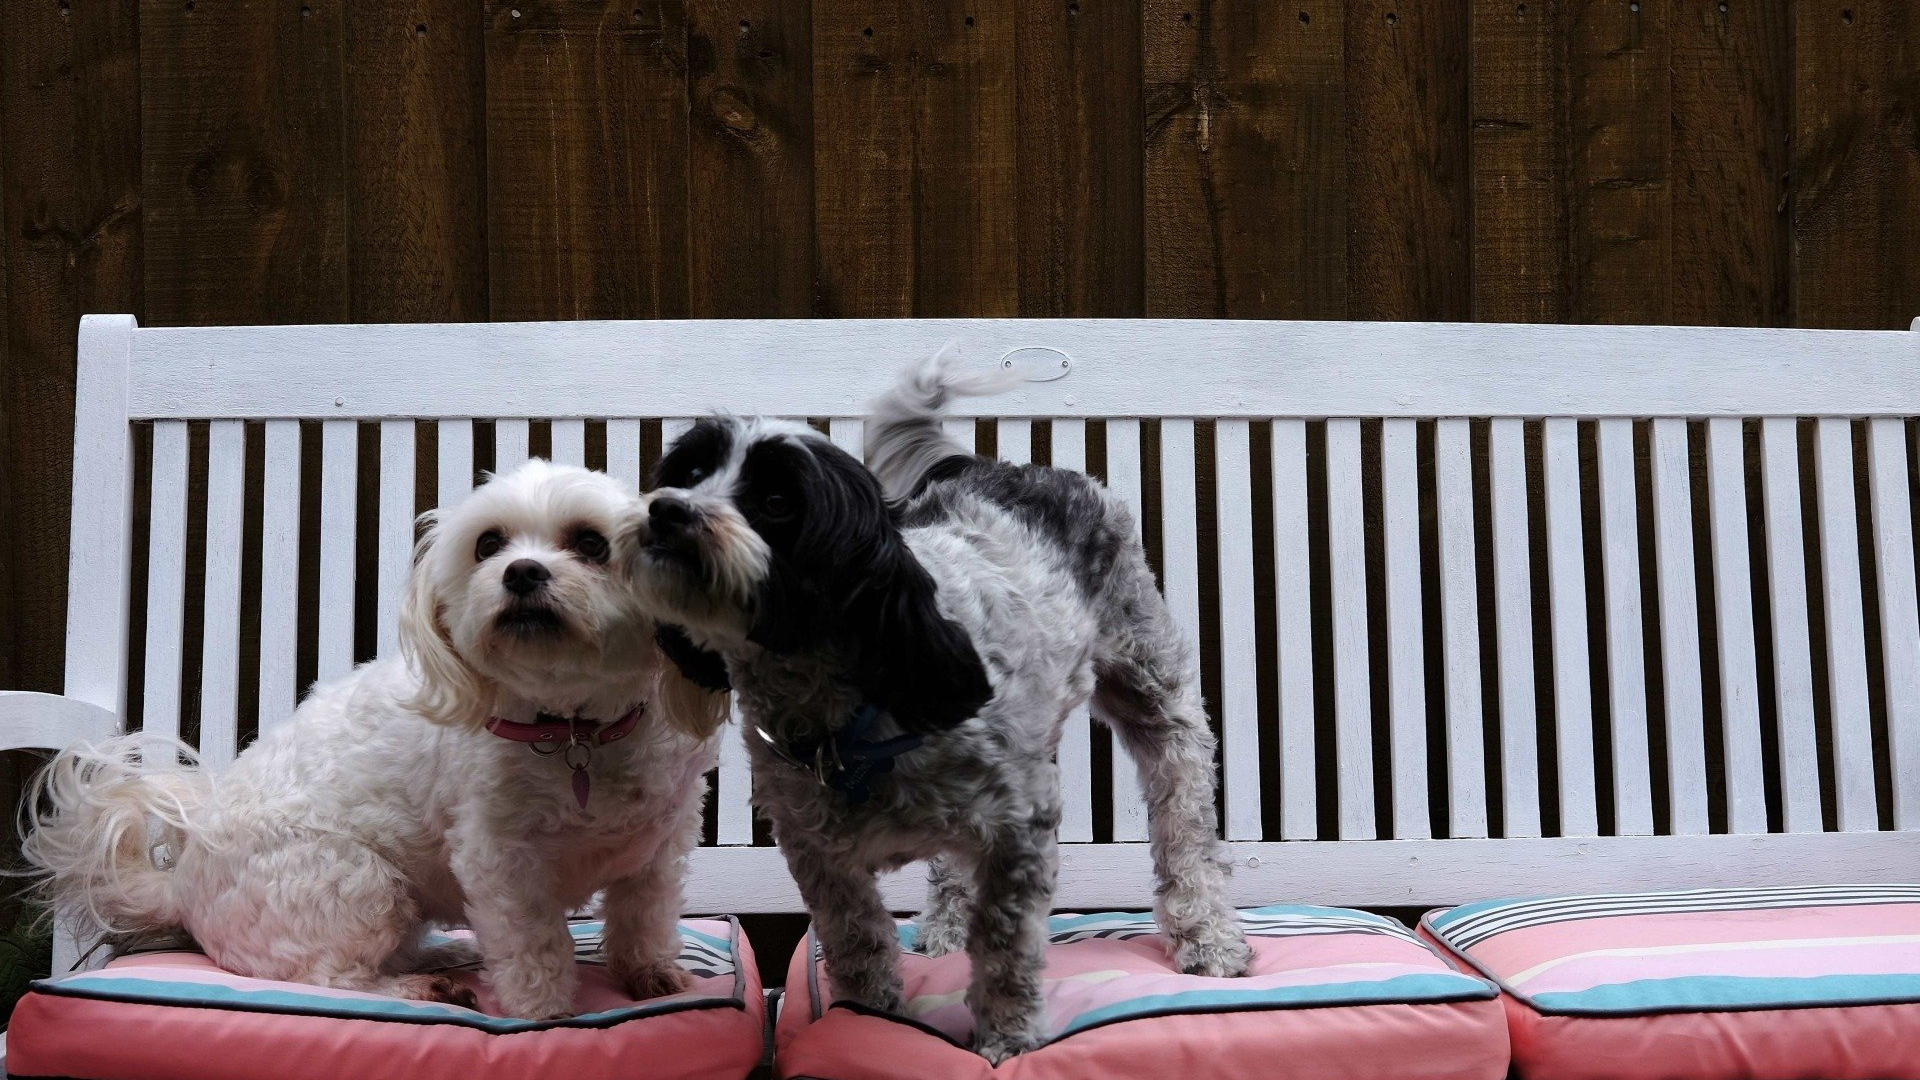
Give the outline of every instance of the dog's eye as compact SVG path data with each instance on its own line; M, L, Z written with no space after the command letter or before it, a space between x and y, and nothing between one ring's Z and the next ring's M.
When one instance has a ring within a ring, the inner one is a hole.
M574 537L572 541L573 550L583 558L596 563L605 562L609 555L609 544L602 535L592 529L581 529Z
M496 530L488 530L479 536L475 545L475 557L477 561L483 561L497 554L506 545L506 539L502 533Z
M688 469L686 473L685 483L679 486L690 488L696 486L708 476L708 470L702 466L695 466Z
M761 501L761 510L766 517L773 520L783 520L791 516L793 512L792 502L786 495L778 493L766 495Z

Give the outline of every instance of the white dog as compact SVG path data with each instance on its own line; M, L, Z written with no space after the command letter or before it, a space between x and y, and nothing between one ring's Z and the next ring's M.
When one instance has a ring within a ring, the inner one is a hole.
M294 714L218 774L175 765L178 745L131 735L59 754L38 780L40 816L24 847L57 911L85 931L129 939L187 931L220 966L240 974L419 999L474 1003L456 982L427 972L473 958L419 944L428 924L472 925L500 1008L514 1017L555 1018L571 1012L577 973L565 915L603 889L609 969L636 998L679 992L689 984L676 963L684 858L698 837L703 791L725 702L686 683L653 645L653 625L631 605L631 539L620 534L640 503L606 475L535 461L491 481L435 521L420 543L400 625L405 657L382 658L314 690Z

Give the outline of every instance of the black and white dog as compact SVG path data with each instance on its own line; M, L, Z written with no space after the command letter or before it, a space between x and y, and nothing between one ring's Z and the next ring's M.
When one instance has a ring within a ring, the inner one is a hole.
M1225 892L1226 858L1215 827L1214 741L1201 701L1196 661L1159 593L1127 510L1085 474L979 458L943 436L940 415L950 394L991 392L987 381L956 378L938 360L916 368L874 407L868 469L811 428L785 421L724 417L700 421L663 458L641 534L645 571L635 576L644 606L685 633L667 632L662 642L690 676L717 685L729 678L742 699L758 804L765 813L816 924L836 995L880 1011L900 1011L899 943L875 875L921 858L934 860L916 948L935 955L967 949L976 1050L996 1063L1045 1038L1041 993L1045 926L1055 887L1061 794L1054 754L1067 713L1087 698L1136 761L1149 804L1158 919L1182 971L1215 976L1243 975L1251 956Z

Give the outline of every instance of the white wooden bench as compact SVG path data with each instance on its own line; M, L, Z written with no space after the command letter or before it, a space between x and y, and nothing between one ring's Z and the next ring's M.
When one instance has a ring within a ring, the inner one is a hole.
M1391 906L1546 891L1920 879L1920 635L1913 540L1920 334L1688 328L1124 321L685 322L142 329L126 316L89 316L81 333L65 697L0 697L0 745L49 747L106 734L128 720L171 733L196 713L200 751L215 766L236 754L245 714L264 727L285 721L300 690L302 640L321 678L354 663L356 591L375 595L373 640L388 649L418 508L468 491L479 465L510 465L545 433L555 459L597 462L635 485L658 444L713 407L812 418L857 449L864 403L906 362L954 340L976 362L1031 364L1037 381L976 407L1001 456L1083 467L1094 448L1109 485L1144 510L1175 610L1194 634L1209 633L1237 899ZM1145 824L1125 757L1096 778L1104 737L1076 722L1059 753L1068 796L1061 907L1148 906ZM689 902L697 911L798 911L778 853L754 840L742 747L727 734L712 835L693 863ZM205 486L206 543L189 567L190 492ZM888 894L904 910L918 903L919 882L895 879ZM355 566L362 533L378 548L371 580ZM357 483L371 464L378 496L360 504ZM181 688L197 640L197 698Z

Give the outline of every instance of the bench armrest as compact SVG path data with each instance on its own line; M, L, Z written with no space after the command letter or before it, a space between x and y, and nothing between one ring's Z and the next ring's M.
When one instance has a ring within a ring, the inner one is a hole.
M119 718L112 712L97 705L58 695L16 691L0 691L0 750L31 749L56 750L80 742L98 741L118 734L120 727Z
M90 703L58 695L30 692L0 691L0 750L33 749L57 750L76 743L100 741L119 733L120 719L111 711ZM63 972L73 969L81 954L79 945L64 926L55 926L52 971ZM4 1075L4 1044L0 1042L0 1075Z

